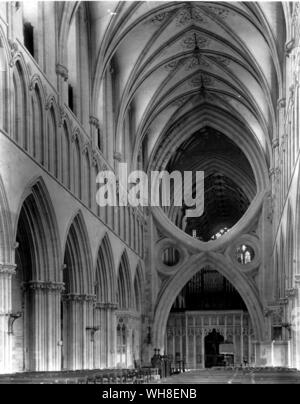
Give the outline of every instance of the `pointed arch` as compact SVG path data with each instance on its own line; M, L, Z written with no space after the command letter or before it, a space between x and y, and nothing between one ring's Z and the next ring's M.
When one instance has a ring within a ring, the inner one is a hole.
M143 311L143 301L142 297L144 292L144 276L142 268L140 261L137 266L135 275L134 280L134 301L135 305L134 307L137 312L140 313Z
M61 282L61 256L60 241L56 216L49 193L42 177L38 177L27 186L23 195L19 209L15 226L15 239L19 245L18 249L22 248L21 243L24 242L28 243L32 260L28 275L28 280L34 279L38 280Z
M23 67L20 60L17 60L14 66L13 73L13 119L12 136L13 140L22 146L25 150L30 151L30 146L28 137L27 126L27 95L25 75Z
M128 310L132 308L132 295L133 297L132 289L132 285L130 269L129 261L126 249L123 253L122 254L118 270L117 287L118 285L117 292L117 298L118 308L121 310Z
M59 146L58 141L57 124L57 120L54 106L52 103L48 110L47 121L47 126L48 154L47 158L48 162L48 170L58 179L58 175L59 165L58 160Z
M108 234L105 234L100 244L96 260L95 283L95 293L98 303L115 303L116 297L116 280L115 267L112 249Z
M61 172L62 180L63 184L69 189L70 189L70 174L71 170L70 169L71 157L70 150L71 152L70 141L70 135L69 126L66 120L64 120L63 123L62 128L61 149L61 166L62 174Z
M81 167L81 161L80 144L80 140L79 142L77 135L74 139L74 135L73 134L72 155L72 190L75 195L79 198L81 198Z
M83 183L83 187L82 194L84 201L87 205L87 206L91 208L91 161L90 154L88 150L89 149L84 149L83 156Z
M233 272L230 262L227 261L222 254L212 253L202 253L194 256L188 263L185 271L180 271L166 283L162 291L158 297L157 303L155 310L153 327L154 333L154 346L163 349L167 322L168 317L173 303L176 297L182 289L182 288L200 269L206 266L212 266L226 278L236 289L244 301L251 317L255 337L259 340L264 340L265 334L264 317L261 304L257 290L254 283L250 283L246 275L236 271Z
M38 77L31 85L32 91L31 104L32 102L32 131L33 141L32 139L33 147L33 157L40 163L44 165L45 163L45 148L44 125L44 101L43 88L40 82Z
M67 294L93 294L93 287L94 283L92 269L92 262L89 238L82 212L78 211L71 221L67 234L64 251L64 266L63 277L65 285L65 290Z
M7 198L3 181L0 174L0 262L2 263L13 264L14 259L13 258L13 237L11 216Z

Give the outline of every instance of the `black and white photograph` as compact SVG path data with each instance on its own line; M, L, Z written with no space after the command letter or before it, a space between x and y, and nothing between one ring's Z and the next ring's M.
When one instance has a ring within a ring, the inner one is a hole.
M100 400L136 402L151 399L200 399L199 385L300 384L300 1L278 1L7 1L0 0L0 385L41 384L98 385L90 390Z

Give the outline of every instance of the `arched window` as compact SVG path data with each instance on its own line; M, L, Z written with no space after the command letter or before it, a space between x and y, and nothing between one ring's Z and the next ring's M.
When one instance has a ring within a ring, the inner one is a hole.
M53 107L51 107L50 112L48 116L48 168L51 173L57 178L58 176L58 145L57 132L55 115Z
M239 263L245 265L252 262L254 258L254 251L251 247L244 244L237 249L237 259Z
M29 151L29 147L27 135L26 120L26 91L24 79L23 72L22 68L19 62L17 62L14 69L13 76L13 113L14 118L13 123L13 128L12 135L13 139L28 151Z
M62 138L61 162L62 176L62 180L63 184L67 187L70 188L70 147L68 130L66 124L64 124Z
M118 279L117 284L117 298L118 308L121 310L128 310L132 308L132 286L128 258L126 253L127 252L123 253L119 267Z
M43 119L43 113L41 97L39 89L36 84L32 98L32 124L33 146L33 156L39 163L44 164L44 142Z
M73 152L73 191L75 195L79 198L81 197L81 180L80 175L81 171L80 150L78 139L76 139L74 143Z
M83 194L84 202L88 205L86 206L91 207L91 180L90 161L89 156L87 151L86 151L83 157Z

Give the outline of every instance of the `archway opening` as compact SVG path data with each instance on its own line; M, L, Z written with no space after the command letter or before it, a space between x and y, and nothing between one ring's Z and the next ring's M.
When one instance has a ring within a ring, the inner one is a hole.
M168 162L167 171L171 173L177 171L182 173L189 172L194 172L193 185L193 196L200 199L204 190L204 213L198 217L188 217L186 211L191 208L184 203L180 206L170 206L166 212L171 220L181 229L191 236L205 242L217 239L225 234L244 216L256 194L257 188L254 173L246 156L239 146L222 133L210 127L206 126L193 134L190 138L181 144ZM200 189L199 184L196 185L195 171L204 171L204 189Z
M175 369L180 367L180 363L184 362L187 369L195 369L218 366L237 365L254 362L253 331L250 317L246 306L241 296L232 284L210 264L197 272L186 284L176 298L169 314L165 336L165 352L170 358ZM233 351L229 364L227 353L222 352L222 342L232 345Z
M224 337L218 332L214 329L205 337L205 367L208 368L219 366L224 366L224 355L221 354L220 350L220 346L224 341Z
M14 354L12 360L12 370L17 372L24 371L51 371L60 369L60 348L57 343L60 339L60 310L59 306L60 294L63 287L60 281L58 270L59 255L58 239L55 220L47 192L41 180L29 189L31 191L24 201L21 208L16 229L16 237L17 247L15 256L16 264L16 275L12 279L12 311L9 322L9 332L11 336L12 348Z
M91 337L91 332L93 328L93 308L95 300L93 284L93 279L91 267L91 255L87 232L82 214L79 212L73 220L68 232L65 248L64 257L64 261L63 278L65 289L62 301L62 353L63 357L62 368L70 370L85 369L93 368L94 342L94 338Z

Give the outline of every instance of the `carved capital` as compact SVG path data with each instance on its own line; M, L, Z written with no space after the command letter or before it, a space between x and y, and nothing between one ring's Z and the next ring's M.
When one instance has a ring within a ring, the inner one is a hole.
M296 274L294 278L295 283L299 288L300 286L300 274Z
M269 177L271 178L275 176L275 169L273 168L272 167L269 171Z
M286 297L289 299L291 299L298 296L298 289L296 288L289 288L291 289L287 289L286 292Z
M100 124L99 119L93 116L90 116L89 123L97 129L101 128L100 127Z
M23 288L28 290L41 290L51 292L60 292L60 293L64 291L64 283L56 282L33 281L32 281L28 282L23 284Z
M279 140L280 139L276 138L272 140L272 148L275 149L279 146Z
M9 40L8 42L10 46L10 48L11 58L9 63L10 67L13 67L15 63L16 58L19 52L19 47L17 43L12 40Z
M16 265L12 264L5 264L1 263L0 266L0 276L3 275L15 275L16 271Z
M293 50L295 46L295 42L294 38L292 39L288 42L285 45L285 51L287 56L289 56L292 51Z
M93 167L97 167L98 163L98 156L96 151L94 149L92 152L92 165Z
M91 141L87 142L83 145L82 150L82 154L84 155L89 154L87 153L91 150L92 146L90 142Z
M69 80L68 79L68 69L64 66L58 63L56 66L56 71L57 75L61 76L64 80L65 81Z
M278 100L277 103L277 107L278 109L283 108L287 107L286 106L286 99L284 98L282 98Z
M280 298L279 300L279 304L282 306L284 306L288 304L289 302L288 298L284 297L285 298Z
M75 302L86 302L95 303L96 301L96 296L94 295L79 294L73 293L68 293L70 294L65 294L63 295L63 299L64 301Z
M121 153L117 152L115 152L114 155L114 159L117 161L121 162L122 161L122 157Z

